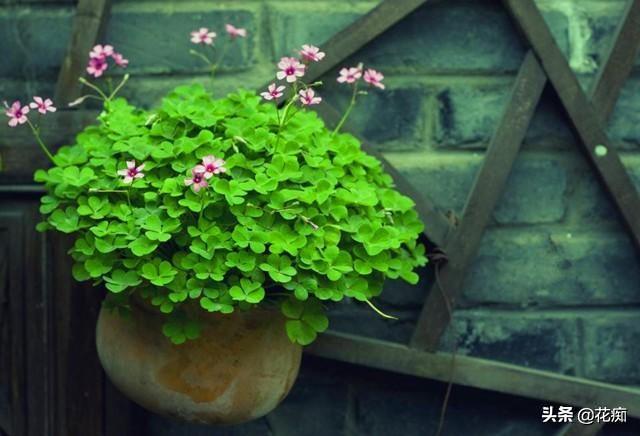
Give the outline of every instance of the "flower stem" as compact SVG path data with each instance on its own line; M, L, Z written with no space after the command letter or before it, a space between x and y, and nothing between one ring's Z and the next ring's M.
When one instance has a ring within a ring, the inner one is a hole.
M222 61L227 51L230 44L227 42L225 42L221 50L216 62L212 66L211 74L211 78L214 79L218 67Z
M208 65L212 65L212 63L207 56L195 50L192 49L188 52L191 54L205 61Z
M332 136L339 132L339 131L349 116L354 106L355 106L357 94L357 88L358 82L356 82L353 87L353 91L349 105L346 110L344 114L335 128L332 134Z
M42 140L40 136L38 128L37 128L32 124L30 120L27 119L27 122L35 138L42 150L54 165L56 164L55 160L52 154Z
M109 100L110 100L117 95L117 94L124 85L128 80L130 76L128 73L124 75L122 80L121 81L115 88L111 93L109 96Z
M206 190L203 195L202 193L200 196L200 210L198 216L198 224L201 219L202 219L204 208L204 198L206 194Z
M108 101L109 99L103 91L97 86L93 84L84 78L80 76L79 81L79 82L85 85L94 90L102 97L104 101Z

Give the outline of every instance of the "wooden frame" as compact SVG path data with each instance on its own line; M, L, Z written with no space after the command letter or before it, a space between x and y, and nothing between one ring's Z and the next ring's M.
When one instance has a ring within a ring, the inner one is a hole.
M410 344L404 345L330 332L322 336L306 350L310 354L366 366L443 381L449 380L450 354L435 352L440 338L450 321L450 310L460 293L464 276L478 249L482 235L503 189L544 87L549 82L557 93L572 125L578 133L582 147L623 218L635 243L640 247L640 197L606 135L603 126L613 109L621 87L631 69L640 44L640 0L630 1L609 53L588 96L583 91L532 0L503 0L504 5L520 28L524 38L530 47L519 70L508 104L488 147L484 161L474 183L458 225L454 226L428 202L414 195L420 215L426 224L426 237L445 254L448 261L440 271L441 290L434 284L427 297ZM630 416L640 417L640 390L465 356L457 356L452 381L462 385L578 406L625 405ZM313 80L336 66L343 60L428 0L385 0L370 12L331 38L323 47L328 54L324 62L310 69L309 74ZM76 95L75 81L80 73L78 59L94 42L107 17L108 4L107 0L80 0L71 45L58 81L58 91ZM384 160L400 189L410 195L414 189ZM566 434L584 434L599 430L570 426ZM335 119L335 111L326 105L320 112L328 120ZM68 116L75 120L89 118L77 112Z

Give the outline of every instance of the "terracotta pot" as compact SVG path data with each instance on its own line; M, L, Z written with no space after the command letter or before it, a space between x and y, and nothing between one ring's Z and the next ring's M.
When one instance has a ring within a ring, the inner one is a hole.
M104 308L100 312L97 327L97 348L100 361L110 379L124 394L143 407L154 412L187 421L214 424L237 424L263 416L275 408L287 395L297 376L301 359L301 346L291 343L285 332L283 316L274 310L256 309L245 312L237 311L232 314L208 314L204 317L201 338L174 346L162 333L162 320L159 315L145 308L135 307L132 316L124 317Z

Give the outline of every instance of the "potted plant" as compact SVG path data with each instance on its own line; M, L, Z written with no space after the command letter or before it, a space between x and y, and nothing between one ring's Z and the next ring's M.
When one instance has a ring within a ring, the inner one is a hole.
M413 284L419 280L414 268L425 264L424 248L417 240L422 228L412 200L397 192L378 160L364 153L357 138L339 131L358 98L362 82L384 90L381 73L359 67L341 69L338 81L352 87L352 101L336 129L330 130L309 106L321 103L314 84L303 83L307 63L320 61L324 55L317 47L304 45L298 58L283 58L278 64L277 80L259 95L244 89L215 100L201 85L181 86L168 94L157 109L141 110L116 95L129 76L108 92L96 84L80 79L95 92L72 104L94 97L103 101L97 122L79 133L74 144L50 153L30 119L29 107L16 103L6 107L10 125L28 124L53 167L35 172L35 179L47 188L40 210L45 220L37 227L75 235L75 242L69 252L74 259L73 276L78 280L89 280L108 289L97 325L97 345L101 362L113 383L133 400L153 411L192 421L212 423L238 423L267 414L285 397L297 376L302 348L328 327L325 305L351 297L375 308L371 300L380 293L385 278L401 278ZM111 63L124 68L129 62L110 46L95 46L86 72L100 78ZM211 46L216 35L205 28L192 33L192 42ZM52 101L36 97L30 107L44 114L55 111ZM245 37L246 30L227 26L230 39ZM212 75L218 65L201 53L193 52L211 64Z

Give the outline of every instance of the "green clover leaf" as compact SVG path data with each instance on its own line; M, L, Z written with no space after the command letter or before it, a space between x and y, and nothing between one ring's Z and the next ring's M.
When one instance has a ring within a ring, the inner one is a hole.
M104 281L105 279L107 289L114 293L118 293L129 287L138 286L142 281L136 271L126 271L119 269L117 269L112 272L110 276L104 276Z
M256 304L263 300L265 296L265 291L261 284L248 279L242 278L239 285L232 286L229 291L229 293L234 300L239 301L245 301L249 303Z
M64 233L72 233L80 229L79 221L79 217L77 211L72 207L68 207L63 211L58 209L53 212L49 217L48 222L55 228L60 231Z
M245 251L240 251L238 252L233 252L228 254L226 260L226 265L232 268L236 268L244 272L249 272L255 269L256 260L255 256Z
M79 206L77 210L78 214L82 216L89 216L94 219L102 219L110 213L111 207L107 198L101 198L94 196L88 198L80 197L79 201Z
M172 264L166 261L161 261L155 258L154 262L148 262L142 265L141 272L142 277L148 280L153 284L157 286L163 286L168 284L173 281L178 271L174 268Z
M158 247L158 243L147 238L143 236L136 239L131 242L128 246L132 253L136 256L142 257L147 255L153 252Z
M299 343L301 345L308 345L316 339L318 333L325 331L328 326L328 319L320 302L314 299L309 299L305 301L301 301L293 299L288 299L283 302L281 306L282 313L290 320L286 320L286 331L291 341Z
M268 273L273 280L280 283L286 283L291 281L292 277L296 275L297 271L293 266L290 258L286 256L280 256L276 254L270 254L268 257L266 262L259 265L260 269Z

